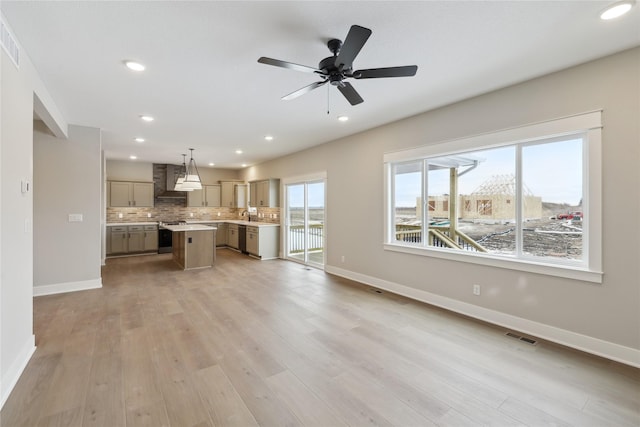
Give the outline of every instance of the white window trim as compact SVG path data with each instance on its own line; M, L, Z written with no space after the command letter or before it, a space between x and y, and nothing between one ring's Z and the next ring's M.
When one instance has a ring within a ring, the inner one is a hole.
M384 250L438 258L573 279L597 283L602 283L602 146L602 110L598 110L562 118L449 141L444 141L424 146L384 154L384 193L385 201L384 224ZM395 229L393 221L392 163L424 159L424 158L503 146L574 134L578 132L585 132L587 149L582 151L586 157L586 177L582 203L589 208L585 216L584 226L587 231L584 235L583 247L586 251L585 263L588 267L576 267L520 258L516 259L488 254L468 253L439 248L437 249L424 246L413 246L394 242L391 235Z

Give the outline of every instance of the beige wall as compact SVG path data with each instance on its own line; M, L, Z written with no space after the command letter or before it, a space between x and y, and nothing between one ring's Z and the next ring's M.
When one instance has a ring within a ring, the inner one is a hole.
M27 55L21 55L20 69L16 68L3 49L0 49L0 234L1 238L0 251L0 406L4 403L35 348L33 329L33 188L25 194L21 190L21 181L33 182L32 156L33 152L33 124L34 98L38 100L39 109L50 123L56 121L55 131L66 131L66 124L38 76Z
M42 122L35 122L34 139L34 288L47 286L48 292L66 290L70 286L95 287L101 285L101 191L101 168L101 137L99 129L79 126L68 126L69 139L61 139L50 135ZM83 222L69 222L68 214L82 214Z
M285 178L317 171L327 171L327 269L338 268L353 275L398 284L471 307L479 307L501 315L547 326L548 330L567 331L576 339L586 335L595 346L599 340L636 351L640 350L640 234L639 229L640 165L640 96L640 48L631 50L435 110L250 168L244 172L248 176ZM487 266L385 251L383 247L383 154L387 152L500 130L603 108L603 253L604 279L602 285ZM479 298L472 294L472 284L482 284L484 294ZM620 221L624 218L629 219L621 229Z

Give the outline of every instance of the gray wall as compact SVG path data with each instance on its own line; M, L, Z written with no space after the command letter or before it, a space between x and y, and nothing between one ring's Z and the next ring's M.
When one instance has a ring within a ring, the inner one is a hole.
M495 312L571 332L578 341L582 335L592 338L591 343L596 346L599 340L628 348L637 357L640 346L640 234L639 229L640 165L640 87L640 48L631 50L435 110L256 166L245 171L247 177L290 177L316 171L327 171L327 269L337 268L358 275L402 285L427 293ZM393 252L383 250L383 156L385 152L435 143L572 115L603 108L603 253L604 281L598 284L466 263ZM483 295L479 298L472 295L471 285L475 283L483 285ZM339 262L344 254L346 263Z
M101 230L100 225L102 212L101 207L101 137L99 128L68 126L69 139L61 139L50 135L42 122L36 121L34 125L34 268L34 294L39 294L39 287L47 286L47 293L68 290L78 287L93 287L101 285ZM69 222L69 214L83 214L83 222Z

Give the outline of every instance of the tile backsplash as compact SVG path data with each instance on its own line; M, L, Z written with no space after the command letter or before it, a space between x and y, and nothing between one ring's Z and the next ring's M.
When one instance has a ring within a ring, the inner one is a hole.
M186 207L183 199L155 199L155 207L142 208L128 207L112 208L108 207L106 214L107 223L148 222L182 220L227 220L248 219L240 215L246 209L236 208L227 208L223 207L217 208L210 207L202 208ZM257 208L257 214L253 214L251 219L263 222L276 223L280 223L280 208ZM122 218L118 217L122 214Z

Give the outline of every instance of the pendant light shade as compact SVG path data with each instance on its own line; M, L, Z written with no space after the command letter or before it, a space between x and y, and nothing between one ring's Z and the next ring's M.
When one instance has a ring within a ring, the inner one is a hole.
M174 191L193 191L194 189L195 188L190 188L184 187L184 183L187 176L186 155L187 154L182 154L183 158L183 163L181 167L177 178L175 182L174 189Z
M184 181L182 183L182 188L187 191L194 190L198 190L202 189L201 181L197 167L194 159L193 158L193 148L190 148L191 154L191 158L189 163L186 169L186 173Z

